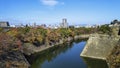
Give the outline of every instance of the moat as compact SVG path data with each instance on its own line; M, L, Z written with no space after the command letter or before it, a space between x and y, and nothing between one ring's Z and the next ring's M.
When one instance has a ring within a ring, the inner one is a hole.
M81 53L86 43L86 40L77 40L79 41L75 41L68 44L64 44L60 46L57 46L41 52L30 56L31 57L26 57L29 58L29 63L30 61L31 67L29 68L102 68L100 67L104 68L108 68L106 62L101 60L97 60L93 59L85 58L80 57L80 53Z

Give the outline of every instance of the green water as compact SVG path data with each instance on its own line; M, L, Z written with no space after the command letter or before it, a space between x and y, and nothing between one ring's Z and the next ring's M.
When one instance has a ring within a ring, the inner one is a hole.
M95 60L86 58L82 58L80 57L80 53L81 53L86 43L86 41L77 41L75 42L71 42L73 43L66 44L59 46L57 46L42 52L31 56L29 61L31 63L31 67L29 68L108 68L106 62L101 60Z

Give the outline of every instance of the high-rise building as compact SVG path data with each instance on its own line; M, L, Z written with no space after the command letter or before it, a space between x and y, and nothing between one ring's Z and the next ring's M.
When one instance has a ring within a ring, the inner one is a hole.
M67 19L65 17L63 20L62 18L62 23L60 23L60 27L63 28L68 28L68 26Z

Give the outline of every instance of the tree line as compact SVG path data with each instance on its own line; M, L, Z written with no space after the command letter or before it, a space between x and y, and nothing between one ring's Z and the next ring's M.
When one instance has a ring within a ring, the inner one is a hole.
M68 28L61 28L55 29L40 27L41 26L37 27L31 27L25 26L27 27L11 28L7 29L9 30L5 30L2 28L0 28L0 52L2 52L2 49L7 50L9 50L11 48L20 48L22 45L22 43L30 43L36 45L34 46L49 45L53 45L51 44L59 42L61 39L65 39L69 37L73 37L77 35L87 34L98 33L110 33L111 31L110 27L107 25L103 25L95 28L88 28L82 27L76 28L72 27Z

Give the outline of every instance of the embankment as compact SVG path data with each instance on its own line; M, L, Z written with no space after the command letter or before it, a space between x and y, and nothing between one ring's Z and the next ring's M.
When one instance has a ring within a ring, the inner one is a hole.
M94 59L99 59L107 61L109 67L112 68L119 68L120 67L119 62L120 64L120 50L118 45L120 45L119 41L120 37L118 35L118 37L106 35L96 34L94 34L90 36L85 47L80 55L80 56ZM112 67L113 65L118 66L116 67Z
M36 46L30 43L23 43L23 46L20 50L18 49L7 51L5 53L5 51L1 53L0 51L0 68L29 68L30 66L29 62L27 61L24 55L25 54L26 55L30 55L35 53L40 52L55 46L55 45L59 45L65 43L66 42L70 42L70 41L82 38L87 38L90 36L88 35L81 35L79 36L75 36L74 38L70 37L63 39L62 38L59 42L55 43L51 44L53 45L41 45L40 47L36 47Z
M88 37L92 34L88 34L84 35L81 35L73 37L69 37L64 39L62 39L58 42L56 43L52 43L52 45L42 45L38 47L37 47L34 45L30 43L24 43L23 46L23 53L27 55L30 55L35 53L40 52L55 46L55 45L59 45L65 43L65 42L69 42L73 40L76 40L82 38L90 38Z
M20 51L16 50L12 50L12 51L2 53L0 56L0 68L28 68L30 66L28 62L24 56Z

